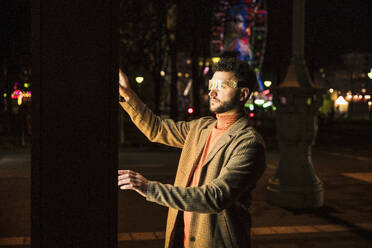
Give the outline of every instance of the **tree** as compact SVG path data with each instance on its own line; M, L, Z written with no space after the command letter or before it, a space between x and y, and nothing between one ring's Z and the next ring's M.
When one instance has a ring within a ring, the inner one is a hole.
M171 0L150 1L139 0L135 1L121 1L120 37L121 43L121 63L130 78L134 78L134 76L143 75L145 79L146 86L134 86L135 90L142 92L146 99L151 91L153 93L149 100L154 103L153 109L156 114L160 113L161 90L164 84L164 79L160 74L161 70L166 70L169 62L170 37L171 33L168 28L168 24L169 20L168 15L170 10L174 4Z
M182 11L179 11L180 15L178 18L178 32L177 36L179 39L178 43L179 49L191 58L191 73L193 85L192 86L192 93L194 112L194 116L200 116L200 91L204 81L203 78L203 71L206 64L206 60L210 55L210 38L212 30L212 16L214 7L218 4L218 1L206 0L199 1L195 0L189 1L179 1L179 7Z

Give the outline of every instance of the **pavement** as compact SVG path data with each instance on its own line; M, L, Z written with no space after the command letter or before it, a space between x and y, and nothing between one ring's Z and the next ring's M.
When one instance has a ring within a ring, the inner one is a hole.
M280 156L279 152L274 149L268 150L267 157L268 167L253 193L253 202L251 209L253 222L252 235L252 242L253 248L336 248L372 248L372 200L370 196L372 192L372 153L362 150L345 149L341 150L336 147L319 146L314 148L312 155L313 164L318 176L323 183L325 191L324 200L324 206L318 209L298 210L285 209L268 204L267 199L266 185L270 177L274 175ZM30 247L30 158L28 150L21 152L14 152L0 153L0 248ZM134 248L139 247L155 248L163 246L167 208L146 201L132 190L118 193L119 206L118 221L118 247ZM135 150L121 150L119 168L129 168L140 172L149 179L169 183L173 182L179 155L179 151L175 150L168 151L164 149L153 151L149 149Z

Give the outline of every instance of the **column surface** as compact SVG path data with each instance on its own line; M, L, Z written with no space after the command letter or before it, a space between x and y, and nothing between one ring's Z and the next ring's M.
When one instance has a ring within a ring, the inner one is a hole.
M33 0L32 15L33 89L32 93L33 123L31 181L31 207L32 213L31 236L32 247L80 247L117 247L117 185L116 180L118 159L117 148L117 111L118 107L117 96L118 40L115 16L118 5L116 0L110 1L91 0L87 1Z

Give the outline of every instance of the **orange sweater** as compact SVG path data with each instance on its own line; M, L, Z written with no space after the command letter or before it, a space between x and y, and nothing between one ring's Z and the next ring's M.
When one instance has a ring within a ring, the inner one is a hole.
M210 133L206 143L199 161L196 166L191 173L192 173L192 179L188 186L189 187L197 187L199 182L200 175L201 169L209 153L218 140L226 130L242 116L242 114L226 115L221 115L217 114L217 126L213 127ZM184 214L184 244L185 248L188 248L189 241L189 237L191 218L193 213L185 211Z

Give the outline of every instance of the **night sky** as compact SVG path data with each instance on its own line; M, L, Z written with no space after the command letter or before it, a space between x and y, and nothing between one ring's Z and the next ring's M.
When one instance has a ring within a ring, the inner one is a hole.
M314 68L318 68L328 64L337 64L342 63L341 56L346 53L354 51L372 53L372 35L371 31L372 17L371 13L372 7L372 2L368 0L307 0L306 5L305 28L305 58L308 65ZM267 43L267 51L265 59L266 63L272 65L288 64L291 54L291 5L292 1L288 0L284 0L276 1L272 0L268 1L269 21L269 31Z
M308 32L307 39L315 58L316 56L323 64L329 60L333 62L341 54L355 51L372 53L372 2L369 0L316 0L314 1L308 1L307 20L306 19Z
M345 53L355 51L372 53L372 34L371 30L372 20L372 2L369 0L308 0L306 6L306 48L305 52L308 65L316 67L340 62L340 56ZM8 1L2 0L0 8L0 60L3 64L4 58L17 61L19 57L26 54L30 54L31 40L31 0L14 0ZM269 22L269 28L270 32L267 47L269 56L265 59L276 63L283 60L288 60L290 53L290 30L291 26L289 18L291 15L291 0L268 0Z
M31 0L1 0L0 11L0 63L4 63L5 59L7 63L16 63L21 58L30 57L31 49ZM30 63L30 61L26 63Z

